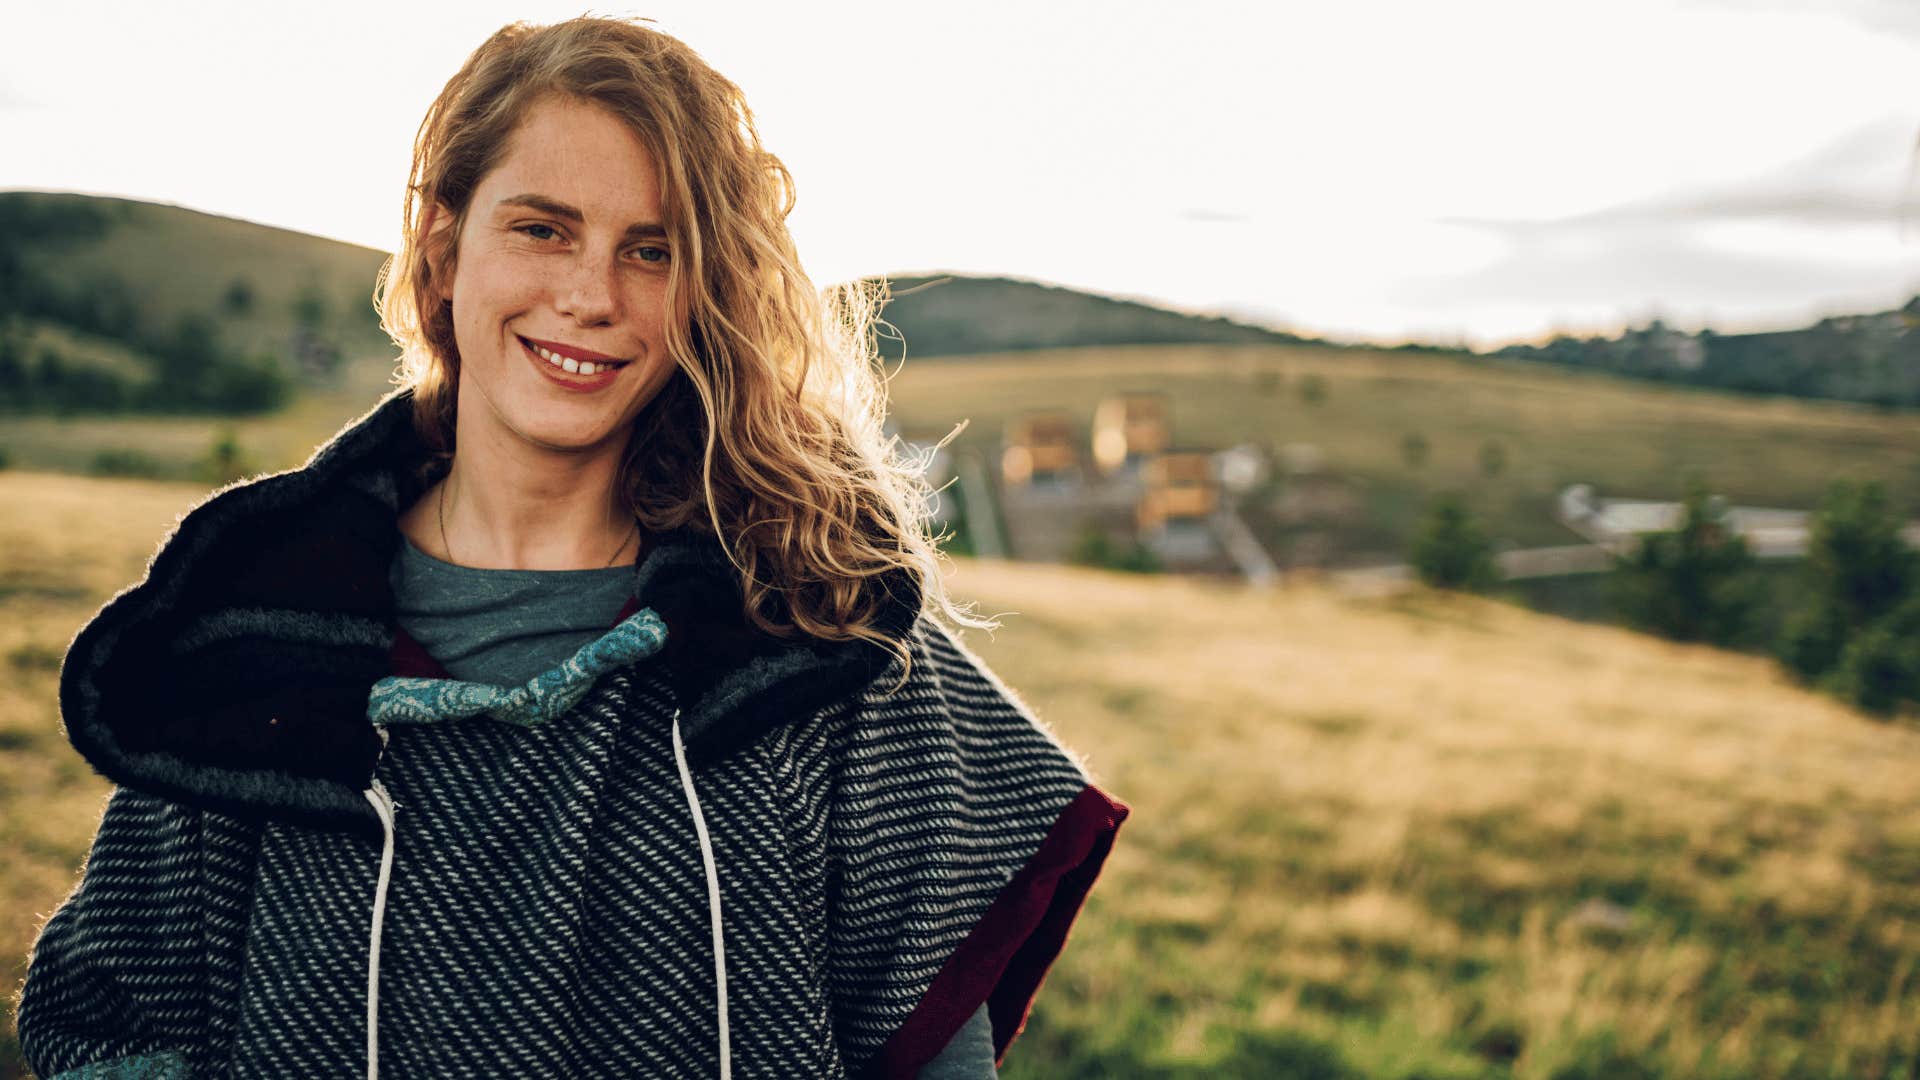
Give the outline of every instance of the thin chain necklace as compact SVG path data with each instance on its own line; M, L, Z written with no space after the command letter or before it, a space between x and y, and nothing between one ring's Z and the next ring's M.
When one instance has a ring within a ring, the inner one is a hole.
M439 528L444 549L447 553L449 563L454 561L445 527L444 516L447 483L443 481L440 487L437 505ZM636 520L632 531L626 535L604 568L611 568L632 539L636 536L639 530L639 524Z

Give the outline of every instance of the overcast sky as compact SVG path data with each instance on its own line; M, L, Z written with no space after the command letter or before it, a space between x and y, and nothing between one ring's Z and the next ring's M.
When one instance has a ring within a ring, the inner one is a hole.
M867 273L951 270L1039 279L1349 338L1458 340L1480 347L1560 329L1610 330L1660 314L1671 324L1732 330L1800 325L1824 314L1892 308L1920 289L1920 216L1909 181L1920 124L1920 0L1286 0L1264 3L734 3L706 0L592 10L654 18L744 87L768 145L791 166L800 194L792 223L810 272L822 283ZM507 20L557 21L583 9L540 2L140 3L11 5L0 20L9 58L0 73L0 188L79 190L167 202L390 249L396 244L410 141L426 106L470 50Z

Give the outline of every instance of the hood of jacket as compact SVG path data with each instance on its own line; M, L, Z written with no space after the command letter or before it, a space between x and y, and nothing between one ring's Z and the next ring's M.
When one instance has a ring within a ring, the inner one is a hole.
M372 685L392 672L396 633L389 570L401 542L397 518L426 489L418 468L428 455L413 427L411 391L399 389L332 438L298 469L244 481L213 494L188 512L155 553L142 580L113 597L77 634L61 667L60 702L65 733L78 752L110 781L203 808L378 836L383 828L366 796L386 742L367 716ZM877 679L896 663L890 652L869 642L773 637L746 619L739 576L715 537L685 528L648 536L635 567L634 600L660 617L668 630L665 650L644 663L667 663L689 755L697 765L726 756L780 725L806 717ZM910 574L896 570L883 579L888 599L877 627L892 637L904 637L921 613L921 593Z

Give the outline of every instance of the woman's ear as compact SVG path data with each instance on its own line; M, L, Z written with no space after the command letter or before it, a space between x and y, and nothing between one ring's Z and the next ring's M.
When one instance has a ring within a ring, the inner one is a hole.
M427 205L423 220L424 248L435 292L441 300L452 301L452 281L457 252L454 231L455 213L444 204L435 199Z

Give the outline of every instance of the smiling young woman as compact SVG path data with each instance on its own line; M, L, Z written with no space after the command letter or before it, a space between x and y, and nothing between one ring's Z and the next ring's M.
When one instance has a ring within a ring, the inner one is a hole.
M73 746L116 785L77 888L40 930L16 1020L24 1055L40 1075L335 1075L364 1060L368 1075L983 1077L1007 1051L1127 815L947 624L990 627L944 594L921 469L882 434L884 397L871 347L872 290L815 291L786 229L792 180L760 142L741 92L679 41L629 20L582 18L544 27L510 24L480 46L432 104L416 138L401 245L383 273L378 306L400 353L399 387L296 470L224 489L186 515L138 583L115 598L77 635L61 669L61 713Z
M457 210L437 198L426 208L424 248L436 262L421 279L451 323L453 348L425 358L428 385L452 384L452 434L447 475L400 523L410 540L436 558L475 567L549 569L602 568L622 554L638 529L619 480L636 419L679 371L667 343L673 251L664 227L657 164L644 142L616 113L590 101L554 92L529 103L498 159ZM423 417L445 424L429 394L415 396ZM460 539L458 560L449 545Z

